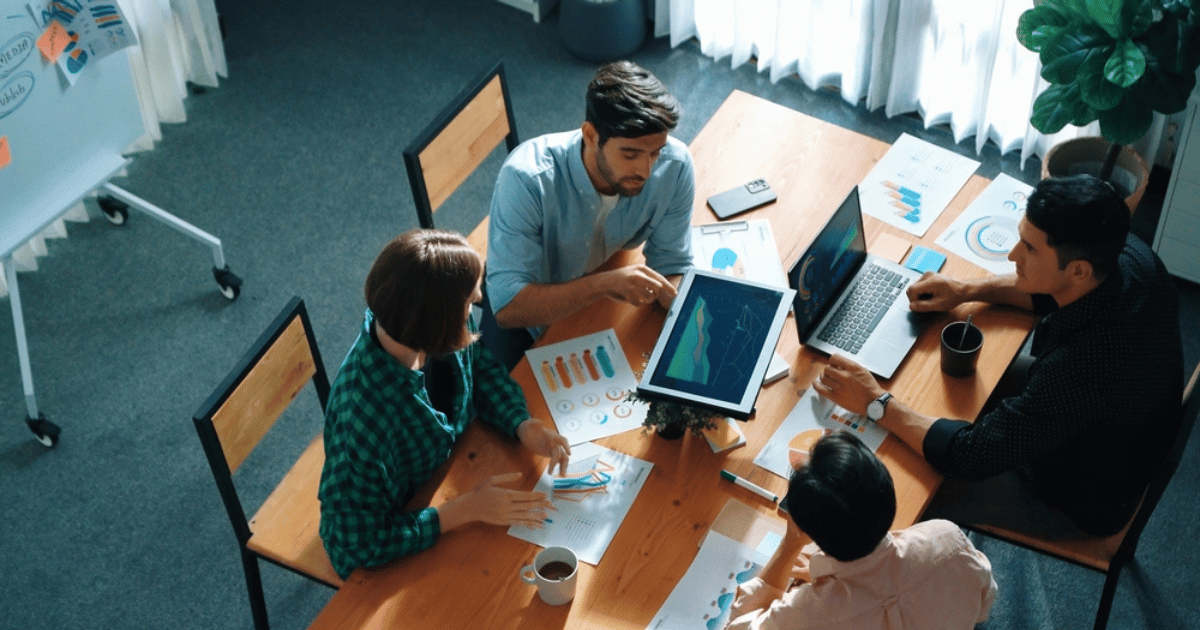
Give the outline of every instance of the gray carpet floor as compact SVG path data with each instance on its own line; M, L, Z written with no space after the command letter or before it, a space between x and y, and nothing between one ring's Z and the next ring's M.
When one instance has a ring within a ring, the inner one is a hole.
M367 268L385 241L417 224L400 152L466 82L497 58L505 61L521 138L577 127L583 117L583 90L595 66L570 57L558 39L554 14L543 24L494 0L362 2L217 2L226 24L230 75L218 89L198 91L187 100L188 123L168 126L155 151L139 155L117 184L221 238L230 267L246 281L239 299L231 302L216 292L208 249L135 212L122 228L101 219L70 226L70 239L52 242L39 271L20 276L39 407L64 430L55 449L41 447L25 427L23 398L11 318L0 319L0 627L25 630L92 628L250 628L250 614L234 540L189 417L292 294L305 297L331 375L355 336L364 308L360 290ZM676 136L689 143L732 89L741 89L890 143L905 131L975 157L942 129L925 130L915 117L886 118L789 79L774 85L753 71L703 57L694 42L672 49L662 40L649 42L631 58L655 72L683 102L685 115ZM1121 580L1110 628L1200 628L1196 494L1200 491L1200 456L1196 439L1143 540L1136 563ZM987 629L1089 628L1102 578L999 543L983 542L1002 590ZM237 478L248 503L265 497L277 472L322 426L316 397L309 391ZM275 567L263 566L268 605L275 628L306 628L333 592ZM438 217L439 226L468 232L486 213L491 181L488 176L473 178ZM1180 282L1188 364L1200 359L1200 287ZM1030 182L1037 176L1037 159L1025 166L989 147L981 158L984 177L1004 172ZM1158 214L1152 197L1138 215L1138 231L1152 236Z

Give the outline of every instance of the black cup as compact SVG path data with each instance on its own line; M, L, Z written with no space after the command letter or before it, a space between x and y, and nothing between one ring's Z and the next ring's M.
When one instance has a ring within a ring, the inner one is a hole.
M957 321L949 324L944 327L941 334L941 368L947 375L960 378L970 376L975 372L979 354L983 343L983 335L981 330L976 326L963 321Z

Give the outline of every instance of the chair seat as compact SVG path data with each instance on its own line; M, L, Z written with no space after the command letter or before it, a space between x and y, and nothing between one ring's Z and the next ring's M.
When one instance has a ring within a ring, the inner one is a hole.
M486 261L487 257L489 216L485 216L479 224L467 237L467 241L476 251L480 256L481 260Z
M316 578L334 588L340 588L344 581L334 571L319 535L320 507L318 496L319 481L324 461L323 436L317 435L287 474L261 506L249 523L252 535L247 544L247 548L263 557Z
M1047 540L1018 531L990 525L974 524L971 528L1001 539L1048 554L1106 573L1113 558L1128 532L1130 525L1128 524L1118 533L1108 537L1091 537L1061 540Z

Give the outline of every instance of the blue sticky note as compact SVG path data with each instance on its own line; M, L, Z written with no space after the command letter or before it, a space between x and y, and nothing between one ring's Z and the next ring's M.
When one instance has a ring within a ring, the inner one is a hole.
M914 246L907 259L904 264L906 267L922 273L929 271L936 272L940 270L946 260L946 256L932 249L921 246Z

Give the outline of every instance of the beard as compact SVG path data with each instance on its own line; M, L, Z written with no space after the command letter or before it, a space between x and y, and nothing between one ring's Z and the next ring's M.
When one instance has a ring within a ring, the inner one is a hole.
M596 160L597 168L601 176L607 184L613 188L620 197L633 197L638 195L642 190L646 180L640 177L635 177L617 178L609 164L603 150L596 150Z

